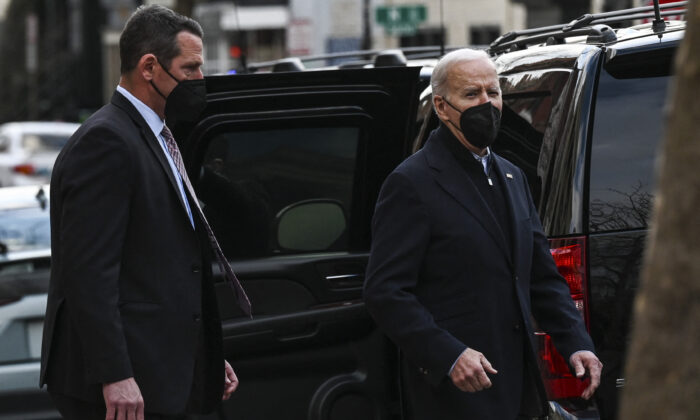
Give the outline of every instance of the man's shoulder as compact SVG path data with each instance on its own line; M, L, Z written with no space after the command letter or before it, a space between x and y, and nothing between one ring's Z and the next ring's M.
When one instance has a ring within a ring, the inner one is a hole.
M132 148L129 139L139 135L139 129L126 112L113 104L108 103L94 113L83 122L60 152L53 171L60 172L65 160L70 160L69 156L88 151L94 152L101 149L108 150L122 150L126 151Z
M109 102L87 118L73 136L76 140L87 136L98 135L102 135L107 132L112 134L116 137L125 137L132 135L131 131L134 130L138 131L138 126L132 120L126 111Z
M427 171L429 167L425 157L425 149L421 149L408 157L401 163L397 166L393 172L400 173L406 176L410 177L422 175Z
M122 125L130 119L128 113L123 109L117 106L113 102L108 102L94 113L82 124L87 127L92 127L100 125L110 126L115 125Z

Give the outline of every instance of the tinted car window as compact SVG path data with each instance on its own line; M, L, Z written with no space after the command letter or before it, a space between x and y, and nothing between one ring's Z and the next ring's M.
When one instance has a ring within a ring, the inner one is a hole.
M543 179L536 171L542 145L542 140L546 122L551 112L551 94L544 94L512 99L504 99L504 103L502 115L502 124L497 143L493 148L496 152L514 163L524 171L527 177L533 199L538 203L541 194ZM532 115L542 116L533 120Z
M202 172L198 186L198 196L204 202L203 209L227 257L232 259L267 256L285 253L348 250L348 240L345 228L350 219L355 165L360 133L358 127L319 127L315 128L295 128L226 132L215 136L209 143L205 153ZM278 238L278 231L285 237Z
M544 213L542 194L545 189L550 170L551 152L555 145L545 146L545 137L550 139L550 143L563 141L555 132L559 127L552 122L551 116L570 73L566 71L556 70L557 71L525 73L501 77L501 84L503 91L503 108L501 126L497 139L493 146L493 150L522 169L527 177L531 192L541 214ZM523 84L522 80L529 80Z
M625 74L618 74L616 79L605 68L601 73L596 103L590 166L590 209L589 224L591 232L645 228L652 208L652 196L654 185L654 169L660 141L663 135L663 109L670 76L640 77L624 78Z

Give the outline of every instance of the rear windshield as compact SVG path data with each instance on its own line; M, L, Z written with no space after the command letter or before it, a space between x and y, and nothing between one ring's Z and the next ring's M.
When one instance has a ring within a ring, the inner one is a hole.
M570 231L570 222L574 217L574 210L571 205L572 187L571 177L568 173L553 177L557 167L572 166L571 160L575 155L570 147L563 147L562 143L572 143L560 134L566 119L561 117L562 111L566 105L565 87L570 80L572 72L566 69L559 68L544 71L536 70L502 76L503 104L501 127L498 137L493 146L494 151L521 168L526 175L533 199L548 234Z
M552 91L540 91L522 95L504 95L504 103L502 115L501 129L497 143L492 147L495 151L521 168L526 174L532 195L535 202L539 204L542 191L542 185L544 181L544 174L538 174L537 168L543 141L543 137L552 109Z

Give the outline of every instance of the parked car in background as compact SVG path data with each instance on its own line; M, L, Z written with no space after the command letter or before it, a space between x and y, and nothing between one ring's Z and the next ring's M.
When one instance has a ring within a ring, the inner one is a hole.
M49 195L49 185L44 185L34 186L12 187L0 188L0 255L7 255L15 252L50 248Z
M38 387L39 379L41 347L44 314L46 306L50 267L50 249L11 252L0 256L0 419L44 420L60 418L46 392Z
M48 419L59 418L46 392L39 389L38 385L42 331L50 269L49 185L0 188L0 419Z
M11 122L0 125L0 187L22 185L32 185L48 183L50 178L54 162L60 150L79 126L77 123L59 122Z

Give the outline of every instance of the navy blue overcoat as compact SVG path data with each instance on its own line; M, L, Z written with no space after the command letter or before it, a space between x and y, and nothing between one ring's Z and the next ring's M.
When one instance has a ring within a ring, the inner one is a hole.
M540 327L551 335L557 348L566 359L577 350L594 350L582 319L571 298L568 286L556 268L523 172L511 163L494 154L493 169L503 190L510 220L510 235L505 235L491 210L476 186L447 147L443 136L453 136L443 125L431 134L424 148L407 159L388 176L379 195L373 219L373 239L365 286L365 301L378 326L398 345L402 353L402 384L410 419L453 419L504 420L517 418L522 398L531 399L542 393L542 383L537 374L533 345L533 315ZM447 375L453 363L467 347L482 352L499 374L490 375L493 385L490 389L475 393L462 392L455 387Z

